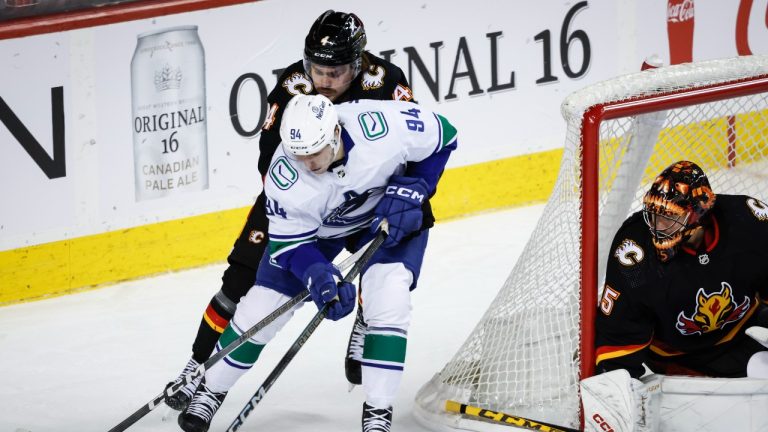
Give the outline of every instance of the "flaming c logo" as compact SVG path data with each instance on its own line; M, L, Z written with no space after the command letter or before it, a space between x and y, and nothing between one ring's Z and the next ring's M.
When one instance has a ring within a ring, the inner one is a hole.
M732 294L731 286L726 282L722 282L722 287L720 291L708 295L701 287L697 293L697 305L696 310L690 318L685 316L683 312L679 313L676 328L684 335L705 334L723 328L726 324L740 320L750 308L750 299L746 296L741 304L736 306Z
M362 79L362 86L363 90L371 90L376 89L382 87L384 78L386 71L382 68L378 66L375 66L364 72Z

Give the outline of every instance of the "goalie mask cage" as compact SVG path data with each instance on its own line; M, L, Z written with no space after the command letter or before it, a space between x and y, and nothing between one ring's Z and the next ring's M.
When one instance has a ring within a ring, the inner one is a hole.
M566 142L557 181L540 219L510 275L473 331L451 360L417 393L414 414L421 423L434 430L496 430L503 427L445 412L446 399L482 408L570 427L580 426L579 380L594 374L594 322L597 300L613 235L627 216L641 208L641 199L656 175L673 162L684 159L694 161L705 170L715 193L745 194L768 200L768 56L752 56L662 67L601 82L569 95L561 107L567 123Z

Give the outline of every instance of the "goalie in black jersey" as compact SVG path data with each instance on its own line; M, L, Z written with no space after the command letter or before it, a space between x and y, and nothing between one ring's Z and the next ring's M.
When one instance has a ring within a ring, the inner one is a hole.
M715 195L704 172L694 162L680 161L666 168L655 180L643 200L643 210L631 215L616 233L610 250L605 283L596 320L596 360L598 373L625 368L634 379L644 374L646 364L654 373L700 375L715 377L768 377L768 348L746 334L746 330L754 325L764 335L768 323L768 205L756 198L742 195Z

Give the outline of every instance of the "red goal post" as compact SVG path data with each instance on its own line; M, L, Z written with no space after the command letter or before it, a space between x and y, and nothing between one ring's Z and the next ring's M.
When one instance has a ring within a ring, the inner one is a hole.
M737 193L768 199L768 56L749 56L665 67L619 77L592 85L568 96L561 107L568 126L561 166L553 192L534 231L496 298L457 353L417 394L414 414L421 423L435 430L497 430L498 426L445 411L446 399L476 407L570 427L578 427L580 411L578 381L594 373L594 320L603 276L613 235L628 215L640 209L641 198L658 172L680 158L696 161L707 173L715 193Z

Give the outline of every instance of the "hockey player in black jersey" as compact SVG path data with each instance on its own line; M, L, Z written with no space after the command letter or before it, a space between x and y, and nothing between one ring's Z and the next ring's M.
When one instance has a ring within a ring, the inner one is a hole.
M644 374L643 363L656 373L698 375L721 377L768 376L768 364L764 352L767 348L745 334L747 327L768 325L766 302L768 296L768 206L757 198L741 195L715 195L704 172L694 162L680 161L665 169L655 180L643 200L643 210L631 215L618 231L611 246L605 283L596 320L596 360L598 373L625 368L634 379Z
M299 94L322 94L336 103L360 99L393 100L413 101L413 95L403 71L393 64L364 50L367 40L363 22L354 14L328 10L317 18L306 36L303 58L285 68L267 99L269 110L261 131L258 167L263 179L275 151L280 142L279 130L284 108L292 97ZM178 379L194 370L210 356L219 337L235 313L239 301L254 284L256 273L267 243L268 221L265 208L265 197L263 191L256 200L227 260L229 265L222 277L222 285L205 309L192 349L192 355ZM359 311L350 339L346 362L347 376L351 383L360 384L360 362L365 326ZM166 404L177 410L184 410L199 383L197 379L172 396L166 398ZM422 230L431 227L434 221L429 201L425 200L423 211L424 216Z

